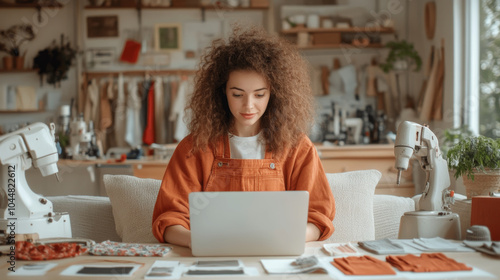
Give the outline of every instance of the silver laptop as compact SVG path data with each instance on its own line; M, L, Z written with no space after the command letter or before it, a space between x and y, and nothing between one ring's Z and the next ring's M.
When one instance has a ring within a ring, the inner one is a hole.
M304 251L308 211L309 195L308 191L283 191L279 192L191 192L189 198L192 254L196 256L253 256L276 255L301 255Z

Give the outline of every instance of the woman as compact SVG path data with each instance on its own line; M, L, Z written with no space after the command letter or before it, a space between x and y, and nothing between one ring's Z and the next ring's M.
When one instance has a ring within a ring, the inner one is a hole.
M256 28L243 31L236 28L228 40L219 39L214 41L209 51L203 56L195 80L195 87L187 107L191 117L189 125L190 134L179 143L167 167L153 213L153 233L158 241L190 247L190 232L188 194L194 191L268 191L307 190L310 196L306 241L324 240L334 232L332 222L335 212L334 199L316 149L306 135L313 121L314 101L309 84L308 66L295 48L283 39Z

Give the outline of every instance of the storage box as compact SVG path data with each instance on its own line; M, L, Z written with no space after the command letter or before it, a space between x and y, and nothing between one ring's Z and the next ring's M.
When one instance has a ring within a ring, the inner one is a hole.
M171 5L173 7L200 7L201 5L201 4L200 0L172 0Z
M472 197L471 216L471 225L480 225L487 226L490 231L492 241L500 241L500 197L480 196Z
M340 44L341 42L341 33L339 32L324 32L320 33L316 33L312 34L312 41L313 45L323 45Z
M269 0L251 0L250 6L252 7L259 8L265 8L269 7Z

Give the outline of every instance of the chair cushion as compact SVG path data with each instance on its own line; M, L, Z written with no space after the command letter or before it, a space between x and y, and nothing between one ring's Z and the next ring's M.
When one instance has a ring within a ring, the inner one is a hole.
M373 200L375 188L381 177L381 173L377 170L360 170L341 173L327 173L326 175L334 196L335 197L336 213L333 223L335 231L331 237L326 240L329 242L342 242L372 240L375 239L375 231L373 209Z
M53 208L55 212L69 212L70 218L72 236L76 238L87 238L99 242L108 240L119 241L122 239L117 234L114 226L115 222L112 212L110 201L108 197L76 195L70 195L68 196L53 196L47 197L53 204Z
M115 220L116 232L122 238L122 242L133 243L159 243L152 233L152 220L153 210L161 183L161 180L151 179L145 179L132 176L122 175L104 175L103 179L106 191L111 201L113 215Z
M396 239L398 238L400 221L401 217L406 212L415 211L415 203L412 198L389 195L374 195L374 210L375 232L375 239L391 238Z

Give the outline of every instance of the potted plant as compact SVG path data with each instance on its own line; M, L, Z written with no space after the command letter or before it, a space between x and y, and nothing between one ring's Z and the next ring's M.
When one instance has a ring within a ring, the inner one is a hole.
M451 146L447 153L447 161L449 169L454 171L454 177L457 179L462 176L465 185L467 197L470 199L472 196L483 195L489 195L490 192L497 192L500 187L500 139L495 140L491 138L483 136L468 136L460 139L455 145Z
M3 58L4 63L4 67L7 71L14 67L17 69L22 69L24 66L24 58L25 52L21 54L21 45L26 42L34 39L35 35L32 26L28 24L17 24L19 25L14 25L9 28L5 30L0 30L0 51L4 52L9 55Z
M415 49L413 44L403 40L399 41L393 41L389 42L384 46L390 49L390 50L385 62L380 65L382 70L387 73L392 70L405 70L409 68L409 65L414 64L415 66L414 71L419 71L421 67L422 63L421 58L418 53Z
M34 68L37 68L40 76L41 83L43 83L43 76L47 74L47 82L55 86L59 86L61 81L67 78L67 74L77 54L77 50L71 47L70 43L65 41L64 37L62 34L59 45L54 41L52 45L38 52L38 53L34 59Z

